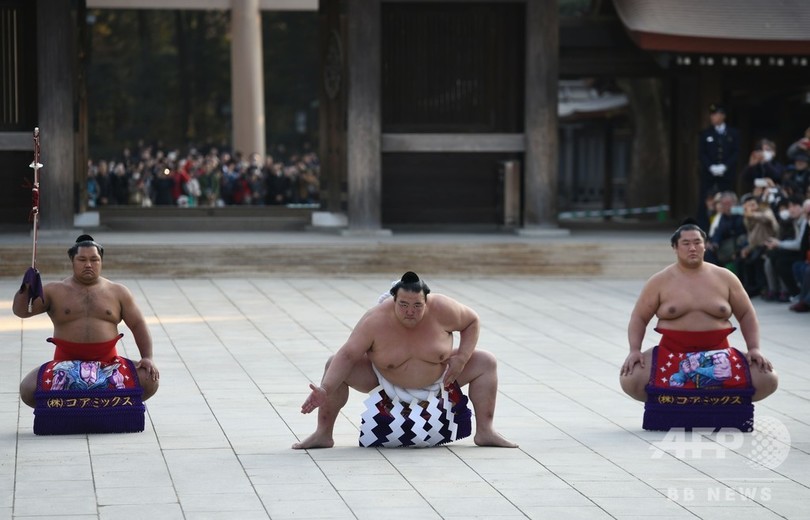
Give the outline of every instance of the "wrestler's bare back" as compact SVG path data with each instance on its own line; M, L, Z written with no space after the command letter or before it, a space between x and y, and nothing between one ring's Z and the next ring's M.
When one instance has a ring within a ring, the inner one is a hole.
M71 277L59 282L49 283L44 286L45 299L48 313L54 325L54 337L72 342L89 343L108 341L118 334L118 324L122 321L125 302L131 300L131 296L123 286L100 277L92 284L79 283Z
M407 327L398 321L395 315L393 306L397 303L391 297L370 311L360 325L371 340L371 347L367 353L368 358L386 379L392 383L407 388L421 388L435 383L442 375L445 369L444 363L453 352L453 332L455 324L451 322L453 314L445 297L438 294L430 295L424 318L412 327Z

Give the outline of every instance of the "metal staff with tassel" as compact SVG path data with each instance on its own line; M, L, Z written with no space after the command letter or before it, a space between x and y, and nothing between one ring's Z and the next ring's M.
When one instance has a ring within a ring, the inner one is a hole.
M34 177L32 189L32 204L31 217L33 224L33 237L32 262L31 267L36 269L38 229L39 203L39 169L44 166L39 162L40 150L40 143L39 128L35 127L33 134L34 152L34 159L30 166L34 171Z
M34 155L34 159L30 166L34 171L34 176L32 188L32 200L31 219L33 223L33 229L32 233L33 241L31 267L27 270L23 281L23 285L28 284L29 301L28 304L28 313L32 312L33 308L33 303L36 298L40 298L44 300L41 278L36 266L37 258L37 247L39 220L40 188L39 170L44 166L40 162L40 130L36 126L33 132Z

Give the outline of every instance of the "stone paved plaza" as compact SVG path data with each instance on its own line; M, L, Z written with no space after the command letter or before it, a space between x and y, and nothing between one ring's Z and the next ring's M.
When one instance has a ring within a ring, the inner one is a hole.
M356 321L401 272L386 275L228 276L171 279L127 276L115 278L131 288L150 324L161 381L160 391L148 404L145 432L113 435L33 436L33 412L19 401L17 388L22 375L52 356L50 320L42 316L23 321L13 316L9 308L20 278L1 278L0 351L0 520L36 518L85 519L487 519L743 519L810 518L810 318L787 311L787 305L754 301L761 321L763 352L775 363L782 382L776 394L755 407L759 429L753 433L675 435L641 430L643 405L623 395L618 384L618 369L627 352L626 324L645 278L573 277L422 275L434 291L451 295L477 310L483 323L479 345L499 358L500 387L495 426L520 449L477 448L470 439L433 449L359 449L358 430L364 396L354 392L337 423L334 449L295 451L289 447L315 429L315 416L299 413L310 381L319 382L325 359L342 345ZM118 348L122 354L139 359L130 333ZM658 336L650 327L644 347L655 345ZM69 273L42 273L45 282ZM114 248L109 247L105 264L114 264ZM735 331L732 344L741 345L741 335Z

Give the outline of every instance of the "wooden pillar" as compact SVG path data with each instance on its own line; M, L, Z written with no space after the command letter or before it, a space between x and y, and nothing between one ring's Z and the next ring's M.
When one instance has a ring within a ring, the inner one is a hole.
M76 81L76 132L74 136L75 148L74 162L75 166L74 183L76 192L74 196L77 203L75 209L77 213L85 213L88 208L88 199L87 186L89 149L88 126L88 96L87 81L88 59L91 42L91 32L86 21L87 17L86 0L79 0L76 15L77 37L76 41L78 50L75 73Z
M380 0L347 0L347 59L348 75L347 110L348 224L350 232L372 232L381 231L381 50L381 9Z
M37 0L37 32L38 108L41 148L40 162L45 165L40 172L40 229L47 231L68 230L73 228L74 208L74 126L76 122L74 101L76 88L74 69L76 61L75 21L71 10L72 3L61 0Z
M346 176L346 102L345 51L346 47L345 34L345 14L342 0L320 1L318 16L319 22L320 68L322 76L321 87L319 91L319 153L321 160L321 209L334 213L345 213L344 196Z
M524 184L525 188L524 209L524 231L539 230L557 227L558 156L558 118L557 114L558 96L559 31L558 24L558 6L556 0L535 0L526 2L526 59L525 82L525 129L526 149L524 159Z
M674 98L672 132L673 143L671 158L671 174L669 179L670 201L670 216L678 222L689 216L693 218L697 215L698 205L704 203L700 200L699 187L698 136L701 129L709 124L706 115L708 104L704 107L700 105L699 86L700 82L695 75L682 75L674 80Z
M234 150L242 152L245 157L257 152L264 158L266 148L265 141L265 115L262 52L261 19L259 5L259 0L231 0L231 73L233 120L233 140Z

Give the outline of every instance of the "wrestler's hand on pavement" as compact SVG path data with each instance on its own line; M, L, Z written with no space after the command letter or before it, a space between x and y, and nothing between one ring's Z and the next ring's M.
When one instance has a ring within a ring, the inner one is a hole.
M760 352L758 348L753 350L749 350L746 354L746 357L749 363L749 366L758 366L761 372L773 372L773 367L772 363L765 358Z
M326 403L327 399L327 393L325 389L319 386L315 386L314 384L310 384L311 393L302 405L300 413L307 414Z
M151 358L142 358L136 365L136 369L145 369L154 382L159 379L159 372Z
M640 365L641 369L645 369L644 358L640 351L632 351L627 357L624 363L621 368L620 375L623 376L629 376L633 373L636 363Z

